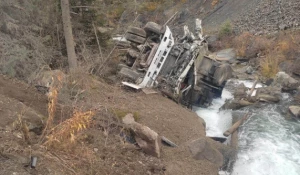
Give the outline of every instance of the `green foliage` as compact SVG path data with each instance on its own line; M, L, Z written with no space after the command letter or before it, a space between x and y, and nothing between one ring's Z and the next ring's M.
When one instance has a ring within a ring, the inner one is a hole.
M224 22L221 27L219 31L219 37L222 37L232 35L233 31L232 29L232 25L230 21L228 20Z

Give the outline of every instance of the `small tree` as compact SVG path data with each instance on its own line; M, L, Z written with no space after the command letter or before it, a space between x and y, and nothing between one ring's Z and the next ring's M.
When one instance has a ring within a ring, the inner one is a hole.
M71 70L76 68L77 66L77 59L75 51L74 41L73 37L71 21L70 12L69 0L61 0L62 18L63 22L64 34L66 42L67 51L69 68Z
M219 37L222 37L231 35L233 33L232 26L231 22L228 20L224 22L221 27L219 31Z

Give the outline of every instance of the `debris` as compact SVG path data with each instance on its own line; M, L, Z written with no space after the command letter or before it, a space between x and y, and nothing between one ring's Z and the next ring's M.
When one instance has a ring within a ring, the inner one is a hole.
M173 38L172 30L167 26L162 26L153 22L149 22L142 28L129 28L125 36L127 40L131 42L131 47L127 52L124 67L117 73L128 81L132 81L127 83L123 82L123 85L131 87L135 89L156 88L160 91L168 95L173 100L189 107L193 105L196 106L208 106L211 102L213 97L220 96L226 82L232 75L232 70L229 64L220 62L206 56L208 53L208 46L203 36L202 26L202 21L196 18L195 22L196 24L195 33L190 32L188 26L184 26L184 36L177 41ZM144 90L146 94L155 92Z
M30 167L32 168L36 168L37 162L37 157L33 156L32 158L31 156L31 162Z
M162 136L161 138L162 142L163 143L171 147L178 147L178 145L177 145L173 142L166 138L167 137Z
M251 97L253 93L258 82L258 80L256 80L253 85L248 95L248 97Z
M243 122L245 120L248 118L249 113L246 114L246 115L234 124L233 124L231 128L230 128L226 131L222 134L227 137L236 131Z

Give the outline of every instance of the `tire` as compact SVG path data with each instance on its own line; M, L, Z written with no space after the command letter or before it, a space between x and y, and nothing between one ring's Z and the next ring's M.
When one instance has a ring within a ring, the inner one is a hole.
M146 33L144 29L136 27L130 27L127 32L128 33L129 33L140 36L146 38Z
M123 77L128 78L133 81L135 82L140 76L140 74L128 68L124 67L118 72L119 77L120 76Z
M145 26L144 29L146 31L147 35L151 35L151 33L157 34L159 35L163 33L163 29L162 31L163 27L162 26L156 23L152 22L148 22Z
M214 74L213 79L214 77L213 83L217 85L218 86L222 86L228 79L232 77L232 70L230 66L231 65L225 64L220 64L222 65L218 66Z
M146 40L146 38L133 34L129 33L126 33L125 36L125 38L129 41L139 44L143 44Z

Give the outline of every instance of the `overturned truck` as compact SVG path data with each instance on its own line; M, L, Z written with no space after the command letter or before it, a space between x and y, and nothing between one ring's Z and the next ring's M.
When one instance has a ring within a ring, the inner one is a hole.
M211 104L213 98L220 97L227 80L232 76L232 70L229 64L223 63L207 56L208 52L208 46L202 32L201 20L196 19L195 35L189 31L188 27L184 25L184 33L183 37L179 38L175 41L173 34L168 26L162 26L152 22L148 22L143 28L131 27L128 29L125 35L126 40L130 42L130 47L127 52L126 57L121 65L118 74L122 77L126 77L126 81L121 82L126 86L137 89L148 88L156 88L168 97L189 107L193 106L206 107Z

